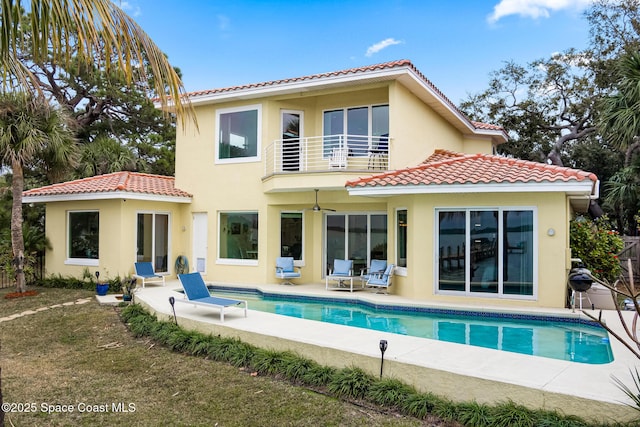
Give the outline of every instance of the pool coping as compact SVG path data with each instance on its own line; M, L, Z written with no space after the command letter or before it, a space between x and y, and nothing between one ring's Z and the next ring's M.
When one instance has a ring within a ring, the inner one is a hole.
M628 386L633 387L630 372L639 363L634 355L614 338L610 341L614 359L611 363L594 365L520 354L428 339L412 337L255 311L249 305L249 316L245 318L231 310L226 313L224 323L220 322L217 312L182 304L177 311L179 323L183 326L205 332L236 337L255 345L278 350L290 350L323 364L339 367L356 365L374 374L379 373L380 353L378 345L380 339L387 339L389 346L385 354L385 374L402 380L421 390L428 390L451 399L492 403L508 400L531 407L554 410L601 422L627 421L636 418L637 411L622 404L631 402L611 380L612 375L624 381ZM324 285L287 287L279 285L240 285L216 284L237 289L258 289L267 293L300 295L345 300L361 299L377 305L382 300L394 305L416 306L434 308L453 307L457 310L478 310L477 306L471 306L414 301L391 295L381 295L362 292L347 293L324 290ZM168 296L180 296L175 290L181 288L177 281L167 281L167 287L147 287L136 291L136 299L161 318L169 318L172 314ZM567 310L492 307L484 306L485 311L588 319L584 314ZM603 319L618 332L623 332L615 311L603 311Z

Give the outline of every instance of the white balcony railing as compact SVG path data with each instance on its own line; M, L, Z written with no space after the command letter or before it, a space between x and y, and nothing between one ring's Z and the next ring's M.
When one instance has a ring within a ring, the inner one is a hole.
M323 171L383 171L389 169L389 136L335 135L330 136L317 136L277 140L265 148L264 154L265 168L265 176L282 173L299 173Z

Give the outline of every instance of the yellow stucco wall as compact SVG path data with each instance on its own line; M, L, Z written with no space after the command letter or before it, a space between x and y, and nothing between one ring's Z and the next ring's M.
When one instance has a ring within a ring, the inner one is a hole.
M46 273L66 276L81 277L85 268L92 274L99 270L101 279L119 277L123 278L133 273L133 264L136 260L136 235L137 213L169 213L171 239L169 243L170 256L186 252L183 226L186 222L184 216L186 211L184 205L179 204L117 199L113 200L62 202L47 203L46 208L46 233L52 245L51 249L46 251ZM67 238L68 234L67 211L99 211L99 259L96 265L70 264L67 260ZM173 264L175 256L168 259L169 274L173 274Z

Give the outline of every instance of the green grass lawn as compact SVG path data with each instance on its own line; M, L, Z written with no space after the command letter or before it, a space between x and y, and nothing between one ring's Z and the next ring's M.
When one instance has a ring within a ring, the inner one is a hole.
M38 296L8 300L3 297L14 289L0 290L0 317L87 297L92 298L90 303L55 308L0 323L0 366L2 370L2 384L5 403L27 404L34 412L8 413L5 420L6 426L64 426L73 425L96 426L150 426L154 425L189 426L441 426L451 425L436 420L429 422L383 413L371 408L354 405L268 377L258 376L226 364L175 353L145 339L134 339L120 319L116 308L99 306L90 291L37 288ZM70 405L74 412L63 412L66 408L53 405Z

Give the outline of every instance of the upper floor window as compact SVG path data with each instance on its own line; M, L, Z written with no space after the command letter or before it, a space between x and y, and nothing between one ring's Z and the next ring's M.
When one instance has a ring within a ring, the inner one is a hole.
M99 257L99 211L70 211L68 214L68 254L67 252L68 263L77 263L83 265L97 265Z
M261 125L261 105L253 105L238 108L222 109L217 111L217 128L216 163L231 163L253 161L259 160L260 149L261 145L260 141Z
M366 156L373 149L387 150L388 146L389 130L389 105L375 105L331 110L325 111L323 115L324 152L327 157L335 147L348 149L349 156Z

